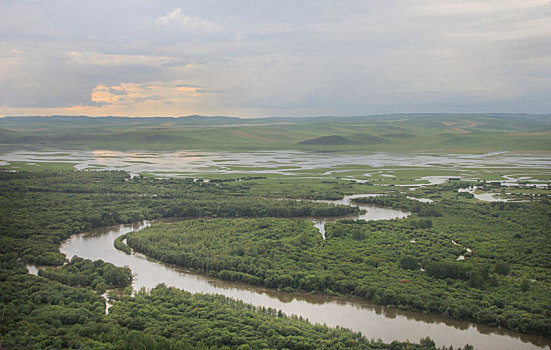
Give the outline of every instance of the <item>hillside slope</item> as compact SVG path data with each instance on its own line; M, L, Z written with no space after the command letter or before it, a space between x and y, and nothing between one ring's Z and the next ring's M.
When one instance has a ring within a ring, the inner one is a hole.
M39 117L0 117L0 147L5 148L23 148L35 146L61 148L94 148L172 150L181 149L210 150L264 150L293 149L313 151L366 151L433 152L437 151L465 153L499 151L515 151L546 152L551 151L551 115L503 114L395 114L387 115L348 117L284 118L267 118L245 119L233 117L208 117L194 116L174 118L136 118L114 117L59 116Z

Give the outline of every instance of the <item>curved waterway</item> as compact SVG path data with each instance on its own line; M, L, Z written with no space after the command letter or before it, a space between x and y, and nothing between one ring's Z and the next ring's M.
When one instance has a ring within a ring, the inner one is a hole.
M313 218L314 226L319 230L325 240L325 223L333 223L342 219L357 219L369 221L372 220L387 220L407 217L410 213L395 209L351 202L354 198L379 196L382 194L357 194L355 195L350 195L344 196L344 198L340 200L318 200L315 202L320 202L339 205L346 205L358 207L366 211L362 214L356 215L351 215L343 217L319 218Z
M61 245L60 250L69 258L75 255L92 260L101 259L119 266L129 266L134 273L133 288L137 289L144 287L149 289L161 283L195 293L219 294L255 305L281 310L288 315L296 315L307 319L311 322L348 328L355 331L359 331L369 339L379 339L389 343L395 340L417 342L423 337L429 336L439 345L463 346L468 343L480 349L551 349L551 339L521 334L504 330L436 316L384 307L370 303L362 299L303 293L290 293L221 280L192 272L184 268L159 262L138 253L128 255L114 248L113 243L116 237L149 226L149 221L143 223L100 229L73 236ZM390 209L371 207L371 212L353 217L363 219L387 219L406 216L409 214ZM351 197L347 197L339 203L348 204ZM374 218L375 210L380 214Z

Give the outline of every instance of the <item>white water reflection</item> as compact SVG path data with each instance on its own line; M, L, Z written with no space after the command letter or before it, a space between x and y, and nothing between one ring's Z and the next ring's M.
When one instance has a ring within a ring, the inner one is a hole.
M26 266L28 273L33 275L37 276L38 274L39 267L38 267L34 265L26 265Z
M487 168L491 169L525 167L535 167L544 168L551 167L551 156L547 155L496 153L477 155L425 153L321 153L290 151L236 152L213 152L191 151L163 152L137 152L104 150L84 151L31 151L19 150L0 154L0 165L15 161L40 164L42 162L60 162L73 163L77 170L86 169L124 170L133 173L150 173L162 176L188 176L194 174L217 173L236 173L293 175L297 171L331 168L355 164L377 168L386 167L444 167L458 170ZM445 182L449 176L425 176L420 179L435 184Z
M515 199L503 198L499 198L497 193L476 193L478 186L471 186L467 188L462 188L458 189L459 194L460 193L468 193L472 194L475 198L482 201L491 202L519 202L519 200Z
M427 198L423 198L407 196L406 198L424 203L431 203L434 201L432 200Z

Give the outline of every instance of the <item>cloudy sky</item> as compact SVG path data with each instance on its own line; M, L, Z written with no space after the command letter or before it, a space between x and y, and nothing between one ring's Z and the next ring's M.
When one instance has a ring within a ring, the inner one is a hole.
M489 0L485 1L407 0L318 1L257 0L213 1L98 0L90 1L68 0L0 0L0 115L120 115L137 116L226 115L246 117L273 116L357 115L400 112L516 112L551 113L551 0Z

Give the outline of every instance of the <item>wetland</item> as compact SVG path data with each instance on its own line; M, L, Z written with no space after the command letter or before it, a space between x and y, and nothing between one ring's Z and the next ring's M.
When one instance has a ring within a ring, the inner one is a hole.
M2 152L2 245L12 249L3 256L14 254L35 273L34 265L59 265L73 256L129 267L133 274L132 286L139 299L114 300L107 319L116 319L127 305L165 293L156 287L159 283L192 293L217 294L260 308L277 310L315 323L348 328L368 339L381 339L384 343L413 341L429 336L439 346L462 346L468 343L478 348L530 349L549 348L549 272L548 219L551 157L544 154L398 154L376 153L334 154L287 151L253 152L152 152L47 150ZM514 193L530 201L486 203L480 193ZM126 234L124 242L134 249L130 255L114 248L114 240ZM160 342L163 335L155 333L154 340ZM37 218L32 224L23 217ZM70 171L58 164L67 164ZM174 245L182 247L172 252Z

